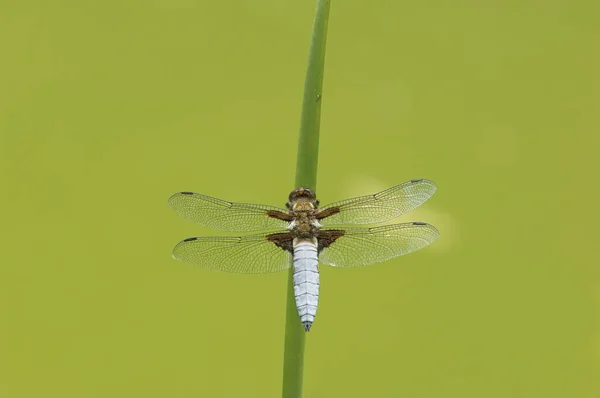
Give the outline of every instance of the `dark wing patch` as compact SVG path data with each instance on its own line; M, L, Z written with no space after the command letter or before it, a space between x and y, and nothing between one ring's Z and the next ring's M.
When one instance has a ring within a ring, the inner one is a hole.
M339 213L341 208L337 207L333 207L329 206L327 208L317 211L314 216L317 220L321 220Z
M278 247L291 253L293 253L293 240L294 238L292 232L281 232L279 233L275 233L267 235L266 239L274 244Z
M318 242L318 248L319 252L328 247L332 244L339 238L344 235L345 231L344 230L328 229L320 230L317 238Z
M276 210L267 210L266 214L269 217L288 222L288 223L294 220L294 216L291 215L291 214Z

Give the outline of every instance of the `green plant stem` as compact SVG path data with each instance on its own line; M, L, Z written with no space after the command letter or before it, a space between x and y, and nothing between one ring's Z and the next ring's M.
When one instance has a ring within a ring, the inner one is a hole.
M313 30L304 89L304 94L301 117L297 157L297 162L295 184L296 188L302 186L316 190L321 107L322 101L322 86L323 80L326 42L330 0L317 0L317 8L313 26Z
M299 135L295 187L304 187L316 190L321 107L325 52L330 0L317 0L316 12L314 22L305 83ZM302 394L303 368L305 337L305 332L301 324L296 307L293 286L293 267L289 269L287 298L284 355L283 384L283 398L300 398Z

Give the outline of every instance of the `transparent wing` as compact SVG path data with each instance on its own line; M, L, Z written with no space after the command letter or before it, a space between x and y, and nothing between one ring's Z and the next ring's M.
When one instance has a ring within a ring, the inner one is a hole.
M180 192L170 197L168 202L171 208L178 214L187 219L199 224L213 229L230 232L246 232L285 228L289 223L288 218L291 222L291 217L285 210L275 207L264 205L229 202L200 194L189 192Z
M320 231L319 244L323 249L319 257L320 262L337 267L353 267L364 266L378 263L419 250L433 242L439 237L439 232L433 225L417 222L413 222L370 228L344 230L326 229Z
M433 182L425 179L418 179L409 181L375 194L335 202L320 209L320 214L325 215L321 222L323 226L341 225L348 224L372 224L385 221L390 220L410 211L419 206L431 197L435 192L437 188Z
M173 251L173 258L205 268L235 273L250 273L257 274L281 271L290 267L292 258L291 252L279 245L291 247L293 239L288 231L267 235L254 235L239 237L220 237L214 236L190 238L184 240L177 244Z

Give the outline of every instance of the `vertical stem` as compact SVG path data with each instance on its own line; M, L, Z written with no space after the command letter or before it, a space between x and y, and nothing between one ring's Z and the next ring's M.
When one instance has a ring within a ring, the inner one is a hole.
M301 186L315 190L316 188L321 109L322 99L322 89L324 70L325 53L330 0L317 0L317 8L313 26L313 32L309 54L307 72L305 81L298 147L295 186L296 188Z
M317 0L316 12L314 22L305 83L299 135L295 187L302 186L316 190L320 121L325 52L330 0ZM305 333L300 321L295 303L293 284L293 267L289 269L287 298L284 355L283 384L283 398L300 398L302 394L303 368L305 337Z

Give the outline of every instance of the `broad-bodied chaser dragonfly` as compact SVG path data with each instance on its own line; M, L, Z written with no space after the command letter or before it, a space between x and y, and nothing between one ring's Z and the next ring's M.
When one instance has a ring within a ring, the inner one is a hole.
M340 201L321 207L312 189L301 187L292 191L286 204L287 210L265 205L229 202L192 192L180 192L169 198L169 204L176 213L196 223L217 230L233 232L267 231L259 234L238 237L222 236L192 237L182 241L173 249L173 258L205 268L237 273L267 273L285 270L294 265L293 280L296 305L305 331L309 331L316 315L320 283L318 263L339 267L359 267L381 262L419 250L437 239L440 233L434 226L421 222L412 222L368 228L347 228L343 225L370 224L388 221L414 209L430 198L436 190L435 183L425 179L414 179L378 193Z

